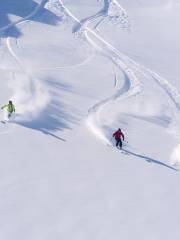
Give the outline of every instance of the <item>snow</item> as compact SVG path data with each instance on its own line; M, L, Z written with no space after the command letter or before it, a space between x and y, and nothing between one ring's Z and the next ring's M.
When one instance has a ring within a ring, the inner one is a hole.
M180 215L178 209L180 198L180 192L178 188L180 155L180 123L179 46L180 34L178 26L180 2L176 0L135 0L85 0L27 0L26 4L21 0L2 0L0 13L0 57L1 89L0 102L2 106L11 99L16 105L16 118L0 126L1 159L0 164L0 231L2 240L29 239L37 240L60 239L100 239L179 240L180 236L178 219ZM125 135L124 152L115 148L112 133L120 127ZM0 117L2 121L4 112L0 111Z

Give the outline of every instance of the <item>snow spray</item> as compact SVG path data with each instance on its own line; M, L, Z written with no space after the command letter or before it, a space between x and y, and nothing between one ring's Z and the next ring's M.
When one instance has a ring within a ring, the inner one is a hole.
M179 164L180 162L180 144L178 144L173 151L171 155L170 160L172 164Z

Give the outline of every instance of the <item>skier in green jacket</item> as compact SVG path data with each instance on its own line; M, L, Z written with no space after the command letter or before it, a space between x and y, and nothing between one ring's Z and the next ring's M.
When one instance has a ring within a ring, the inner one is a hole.
M1 109L4 109L6 111L8 120L9 120L13 112L14 114L15 112L15 107L11 100L10 100L8 104L1 107Z

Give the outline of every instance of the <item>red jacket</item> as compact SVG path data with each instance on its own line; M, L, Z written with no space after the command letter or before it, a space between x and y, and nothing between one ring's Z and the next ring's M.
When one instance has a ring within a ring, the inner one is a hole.
M117 139L121 139L121 136L124 142L124 134L119 130L117 130L117 131L113 133L113 137L115 137Z

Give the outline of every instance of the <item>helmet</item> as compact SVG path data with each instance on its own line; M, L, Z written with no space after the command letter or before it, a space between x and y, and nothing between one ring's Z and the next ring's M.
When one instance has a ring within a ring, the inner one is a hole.
M12 102L13 101L9 100L9 104L12 104Z

